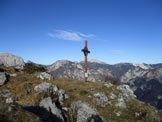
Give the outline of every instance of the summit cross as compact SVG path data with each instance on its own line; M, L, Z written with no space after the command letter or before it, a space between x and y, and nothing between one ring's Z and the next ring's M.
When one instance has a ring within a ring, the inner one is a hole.
M90 53L90 51L88 49L87 44L87 40L85 40L85 45L84 49L82 49L83 54L84 52L85 60L85 67L84 71L85 69L84 74L85 81L86 83L88 78L87 67L87 59L88 53Z

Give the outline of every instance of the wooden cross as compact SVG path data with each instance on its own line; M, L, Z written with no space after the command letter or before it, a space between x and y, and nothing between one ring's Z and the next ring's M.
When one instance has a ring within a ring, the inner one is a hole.
M87 40L85 40L85 45L84 49L82 49L83 54L84 52L85 60L85 73L84 71L85 75L84 73L85 81L86 83L87 81L88 76L87 69L87 57L88 53L90 53L90 51L88 49L87 44Z

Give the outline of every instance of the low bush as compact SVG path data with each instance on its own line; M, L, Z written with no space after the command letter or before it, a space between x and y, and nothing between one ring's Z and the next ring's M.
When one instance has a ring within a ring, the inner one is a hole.
M31 74L37 72L44 72L47 70L42 66L33 64L32 62L29 62L25 64L23 71L28 73Z
M80 95L84 95L88 94L88 91L84 90L81 90L80 93Z
M105 77L105 82L111 82L111 83L116 85L120 85L121 83L120 79L117 77L115 77L108 75Z

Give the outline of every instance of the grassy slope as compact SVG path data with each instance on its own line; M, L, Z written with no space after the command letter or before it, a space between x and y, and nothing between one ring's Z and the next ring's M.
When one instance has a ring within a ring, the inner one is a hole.
M80 100L84 101L88 103L92 106L97 109L97 110L105 119L106 120L112 122L137 122L135 121L144 122L160 122L162 119L160 116L161 113L157 111L154 107L152 107L149 105L139 101L133 98L130 102L127 103L127 108L125 109L121 109L115 106L115 104L117 101L117 99L111 100L110 99L108 95L112 92L117 95L121 92L117 90L115 85L110 88L109 89L104 86L103 83L96 83L90 82L86 83L82 81L73 80L67 79L54 79L56 80L47 81L51 83L52 83L60 88L65 90L69 97L65 102L64 106L69 107L72 102L75 101ZM22 71L16 72L17 76L15 77L11 77L9 78L9 82L5 85L0 87L0 90L5 89L9 89L14 97L22 104L33 105L38 105L41 99L39 94L34 91L34 87L38 84L39 84L45 81L39 80L41 79L36 78L34 74L28 74ZM108 105L104 108L95 105L95 98L88 98L89 95L93 96L93 94L98 92L102 93L101 92L105 93L108 97L109 99L112 103L112 105ZM12 68L4 68L8 75L9 74L15 73L15 70ZM122 113L120 117L116 117L116 113L120 111ZM135 113L140 113L140 115L136 117ZM92 91L91 88L95 88Z

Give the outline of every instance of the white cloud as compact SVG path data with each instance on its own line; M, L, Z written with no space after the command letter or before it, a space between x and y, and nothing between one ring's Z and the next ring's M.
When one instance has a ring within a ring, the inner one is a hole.
M48 36L55 38L66 40L77 41L82 41L86 39L94 37L94 35L92 34L84 34L80 32L67 31L63 30L55 30L55 33L48 33Z

